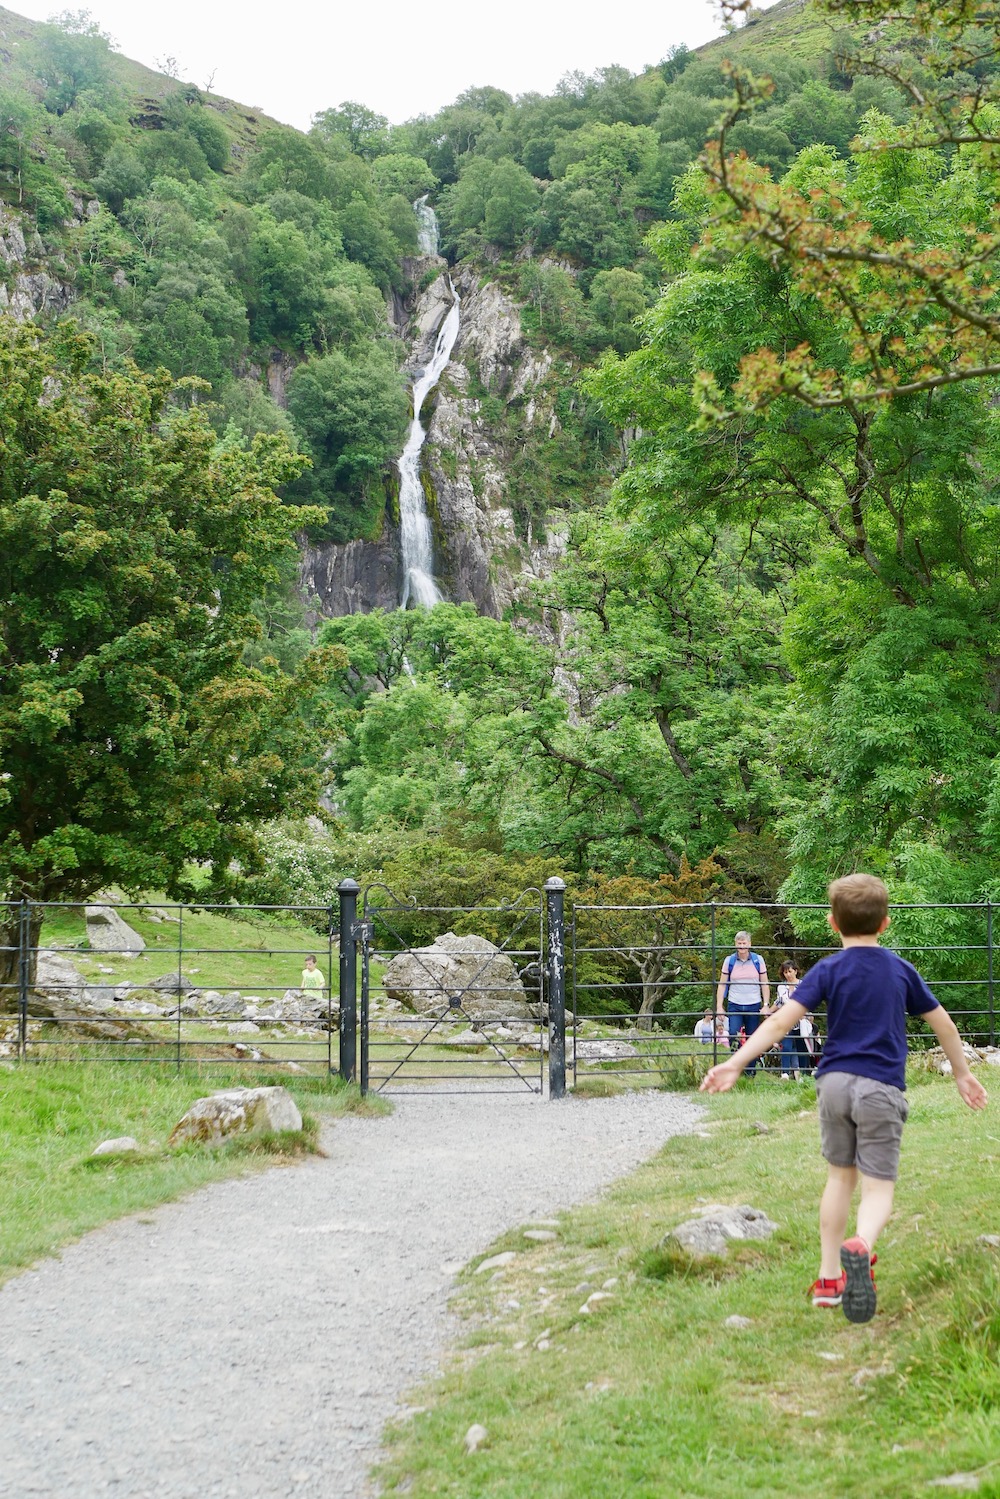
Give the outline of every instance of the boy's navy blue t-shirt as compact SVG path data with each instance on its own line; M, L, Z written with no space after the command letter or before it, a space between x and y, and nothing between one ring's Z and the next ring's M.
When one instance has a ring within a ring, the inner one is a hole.
M794 991L794 1000L813 1012L825 1001L827 1012L827 1034L817 1072L842 1071L870 1078L904 1090L907 1049L906 1016L920 1016L940 1006L914 966L889 950L867 945L846 948L821 960L804 977Z

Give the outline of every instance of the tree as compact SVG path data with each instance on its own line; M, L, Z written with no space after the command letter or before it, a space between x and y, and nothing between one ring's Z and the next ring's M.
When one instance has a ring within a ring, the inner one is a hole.
M409 406L407 394L391 352L384 344L368 343L347 353L339 348L299 366L288 383L288 408L313 460L313 466L297 484L297 494L328 509L326 532L333 540L348 540L360 534L377 535L385 503L385 492L378 482L390 459L401 451L406 431Z
M776 770L785 781L779 825L793 862L786 897L815 900L833 871L874 864L895 883L919 863L955 888L963 868L969 892L984 888L988 836L980 791L995 775L1000 514L994 499L998 429L989 392L962 381L884 400L814 400L809 388L771 386L766 400L750 397L757 374L793 366L787 350L805 349L831 390L867 380L865 345L849 312L834 319L829 302L797 261L721 235L714 211L718 198L695 173L678 194L679 221L653 236L663 256L666 290L646 322L647 344L623 361L607 359L591 389L621 428L642 429L618 485L617 514L630 520L633 547L626 574L668 605L672 634L686 617L697 652L714 655L722 641L705 588L734 542L757 559L742 573L778 650L755 668L773 674L765 727L757 753L737 758L759 829L773 827L779 804ZM781 189L833 217L843 188L875 235L888 223L912 244L948 243L966 184L960 164L929 151L867 155L846 175L832 148L814 145L799 154ZM691 770L690 791L705 815L704 791L722 811L719 783L703 777L720 744L738 744L752 723L724 725L709 697L699 693L696 715L673 728L677 746ZM680 597L657 580L664 564L678 566L681 545L701 548L700 580ZM921 337L927 312L910 314L882 307L880 337ZM672 670L662 681L692 703L689 687ZM733 621L736 595L731 584L718 600ZM744 634L736 658L751 663Z
M364 105L353 101L344 101L338 108L322 111L313 117L312 126L313 134L321 140L326 141L341 139L345 141L350 151L361 157L370 159L380 156L387 148L389 136L389 121Z
M422 158L411 155L394 153L378 157L372 164L372 179L378 189L387 197L400 193L411 203L421 195L432 192L438 184L438 180L427 164Z
M84 90L106 95L114 91L114 63L110 36L102 31L87 11L72 12L66 11L38 30L33 49L38 75L46 89L43 101L47 110L60 116L72 107Z
M260 632L253 606L279 576L279 562L294 551L294 532L313 515L284 506L272 491L300 466L281 438L258 437L249 451L214 451L214 435L199 409L170 407L170 379L137 373L86 374L91 341L66 323L45 343L36 328L0 321L0 415L5 445L0 481L0 765L0 887L7 901L80 901L110 883L183 895L188 861L208 861L224 889L231 860L253 844L246 823L315 804L319 748L312 745L304 714L321 661L314 657L288 677L272 661L251 669L242 662L245 641Z
M590 305L592 313L607 331L609 341L614 348L623 353L638 347L639 336L634 324L647 307L646 283L636 272L620 269L598 272L591 285Z
M624 993L628 1011L636 1016L638 1028L651 1030L655 1011L679 1014L684 1031L690 1030L690 1012L699 1007L691 998L692 985L710 985L713 974L705 952L710 927L703 911L689 909L714 898L724 871L710 858L692 868L684 858L676 875L664 875L653 881L630 874L609 877L595 873L574 895L578 961L585 965L584 979L577 992L588 996L589 1012L608 1014L612 1004L607 991L617 981Z
M806 340L783 349L764 347L746 356L740 381L733 388L737 404L764 405L784 392L815 409L862 405L1000 374L1000 312L997 307L1000 242L992 210L1000 190L997 156L1000 133L1000 2L989 0L820 0L820 9L872 25L868 43L845 59L852 71L869 70L897 87L913 107L902 125L878 113L868 117L852 155L857 174L841 170L821 188L800 180L776 182L747 158L729 154L732 132L771 95L770 83L733 69L734 99L703 159L716 217L711 251L754 244L792 272L796 285L851 337L853 358L848 368L831 369ZM927 163L951 172L951 208L931 225L918 211L908 215L905 232L897 216L871 215L871 195L863 190L872 179L927 175ZM885 20L905 23L908 46L900 47L883 32ZM729 12L747 11L749 0L728 0Z
M504 160L496 165L489 184L489 194L485 202L484 233L488 240L505 248L512 248L519 242L537 206L539 194L531 175L522 167L511 161Z

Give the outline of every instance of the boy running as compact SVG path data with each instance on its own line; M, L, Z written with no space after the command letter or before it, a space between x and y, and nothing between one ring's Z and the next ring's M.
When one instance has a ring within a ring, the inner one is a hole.
M987 1092L970 1071L956 1026L912 965L879 945L879 937L889 926L887 890L881 879L857 873L831 883L829 925L841 936L842 950L817 962L779 1011L766 1019L735 1055L709 1070L701 1090L718 1093L732 1088L744 1069L823 1002L827 1007L827 1039L817 1073L822 1152L828 1164L828 1177L820 1205L821 1263L811 1294L815 1306L841 1306L849 1321L867 1323L875 1314L874 1245L891 1214L902 1130L908 1110L905 1098L906 1016L920 1016L934 1031L948 1059L959 1094L970 1107L981 1110L987 1104ZM855 1236L844 1240L854 1190L860 1176L861 1192Z

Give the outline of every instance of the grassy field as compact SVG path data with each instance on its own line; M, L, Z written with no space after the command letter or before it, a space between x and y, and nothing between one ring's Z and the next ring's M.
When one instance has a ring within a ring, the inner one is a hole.
M501 1499L626 1499L828 1495L851 1499L889 1492L899 1499L928 1494L932 1482L965 1473L964 1488L1000 1497L1000 1252L978 1236L1000 1233L996 1107L979 1116L964 1108L951 1082L915 1071L896 1215L879 1247L879 1314L870 1326L852 1327L840 1313L814 1310L805 1293L816 1273L816 1209L825 1169L819 1155L814 1089L759 1081L708 1103L700 1132L671 1141L661 1155L596 1204L561 1215L558 1241L529 1247L520 1230L506 1235L487 1251L518 1250L518 1260L497 1275L464 1275L457 1306L468 1319L469 1337L438 1385L414 1393L415 1414L395 1429L382 1479L386 1493ZM771 1241L733 1247L725 1261L693 1263L660 1247L664 1234L703 1204L716 1201L757 1205L780 1226ZM487 1443L467 1456L463 1437L475 1422L487 1427ZM580 1312L590 1293L605 1288L608 1296ZM751 1319L748 1327L726 1326L732 1315Z
M197 1187L268 1165L287 1164L316 1148L317 1117L363 1109L372 1113L385 1111L383 1102L362 1103L358 1091L335 1078L279 1078L297 1100L305 1126L300 1134L237 1138L213 1150L200 1145L169 1149L165 1143L172 1128L195 1099L223 1087L274 1083L278 1078L243 1068L204 1076L195 1067L90 1065L55 1063L32 1065L0 1073L0 1281L103 1222L171 1200ZM142 1148L137 1156L90 1158L93 1149L103 1138L132 1135Z
M285 989L298 986L307 953L314 953L336 997L338 980L336 948L330 965L327 938L305 923L286 916L252 912L231 915L209 910L184 908L182 922L157 916L160 911L175 919L178 908L167 906L146 908L123 905L117 908L125 921L145 939L146 951L134 958L88 950L85 920L81 908L64 907L47 916L42 928L41 947L69 950L67 954L90 982L113 984L126 980L134 987L179 970L199 988L255 994L266 1000L280 998Z

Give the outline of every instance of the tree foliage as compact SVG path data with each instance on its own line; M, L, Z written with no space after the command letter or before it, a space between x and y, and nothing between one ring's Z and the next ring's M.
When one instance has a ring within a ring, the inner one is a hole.
M33 329L0 322L0 420L5 448L0 483L0 524L4 574L0 674L0 879L6 899L83 899L104 885L181 892L188 861L210 861L222 879L252 820L312 804L319 784L304 713L322 662L314 658L291 676L266 659L251 669L242 662L245 642L259 632L253 603L272 588L304 516L281 504L273 492L301 465L280 438L257 438L249 452L215 449L214 434L198 409L169 409L170 379L138 374L87 374L90 343L68 324L45 346Z

